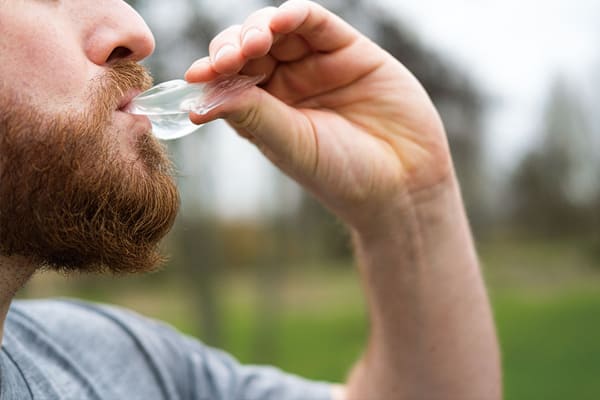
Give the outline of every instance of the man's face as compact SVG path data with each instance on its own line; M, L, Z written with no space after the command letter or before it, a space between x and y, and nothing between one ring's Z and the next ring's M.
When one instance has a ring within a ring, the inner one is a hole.
M150 123L145 117L131 115L121 111L132 97L150 85L150 77L136 62L148 56L155 48L152 35L140 17L123 2L115 0L0 0L0 256L25 255L41 265L70 270L111 270L117 272L129 272L151 269L159 260L157 244L171 227L178 208L178 196L171 174L170 165L162 148L150 134Z

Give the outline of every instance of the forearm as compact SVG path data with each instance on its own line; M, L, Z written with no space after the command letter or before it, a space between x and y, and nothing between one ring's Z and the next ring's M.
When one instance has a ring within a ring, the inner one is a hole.
M356 366L347 385L347 400L451 399L472 400L500 399L501 386L499 352L491 313L457 183L452 179L432 190L399 200L381 225L374 228L355 230L353 234L358 259L369 306L371 330L368 346L363 358Z
M388 202L389 196L400 187L417 189L429 187L450 174L451 162L443 125L427 93L405 67L338 17L315 3L298 0L285 3L280 9L268 8L252 15L243 24L226 29L211 42L209 58L192 66L185 76L191 82L206 82L221 74L241 73L264 74L268 78L260 88L252 88L207 115L192 115L193 122L204 123L219 117L227 119L242 136L250 140L283 171L301 183L341 219L352 225L371 316L371 335L364 358L357 366L348 383L348 400L412 400L427 399L485 400L499 398L499 357L492 318L459 193L454 180L436 186L434 190ZM219 49L229 49L227 57L217 57ZM259 35L245 36L252 28L257 28ZM387 214L382 216L383 205Z

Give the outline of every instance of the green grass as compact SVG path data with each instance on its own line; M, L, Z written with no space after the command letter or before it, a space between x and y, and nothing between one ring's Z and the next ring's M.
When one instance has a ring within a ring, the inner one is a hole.
M533 242L499 241L481 248L502 348L506 400L600 399L600 273L593 260L585 256L574 242ZM309 378L332 381L342 381L362 350L367 333L363 301L357 277L350 265L331 268L296 266L286 271L271 298L264 296L255 276L248 272L224 275L218 285L221 326L220 346L245 363L268 363ZM25 294L29 296L75 295L130 307L144 314L167 321L187 333L198 334L197 318L189 302L191 292L171 275L131 278L116 283L109 280L84 279L83 285L75 280L68 281L52 276L41 277L35 280Z
M600 297L600 291L587 290L577 291L570 290L565 292L545 293L531 296L524 292L507 292L494 297L493 302L503 354L505 389L505 399L552 400L576 399L581 400L600 398ZM227 329L231 334L224 343L224 347L245 362L262 362L273 363L287 370L310 378L341 381L360 353L366 334L363 314L355 311L345 313L324 308L315 313L288 313L282 317L271 337L275 339L272 358L259 356L252 348L257 330L249 314L230 314L233 318L227 320Z
M544 400L563 399L594 400L600 398L600 312L600 290L589 290L583 291L569 291L532 297L522 293L507 293L497 297L494 302L494 307L504 359L505 399L510 400L515 399Z
M358 358L363 347L366 335L366 326L363 316L356 312L329 312L325 309L315 313L285 313L269 328L275 328L266 334L267 338L262 340L257 334L266 332L258 327L255 320L239 315L226 321L226 335L223 345L225 349L238 357L242 362L251 363L273 364L285 370L308 378L338 382L343 381L349 369Z

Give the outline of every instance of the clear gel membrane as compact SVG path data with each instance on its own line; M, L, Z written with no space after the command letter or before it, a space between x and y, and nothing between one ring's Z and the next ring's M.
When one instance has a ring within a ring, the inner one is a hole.
M189 119L189 112L203 115L209 112L241 92L259 83L264 77L263 75L254 77L239 75L218 78L210 82L204 83L189 83L183 80L173 80L159 84L142 93L133 99L126 111L132 114L145 115L150 119L153 129L153 135L159 139L166 140L176 139L187 135L195 131L203 125L194 125Z

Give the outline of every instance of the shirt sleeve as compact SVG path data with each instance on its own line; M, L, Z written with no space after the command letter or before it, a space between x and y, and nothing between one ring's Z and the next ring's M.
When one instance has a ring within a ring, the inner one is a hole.
M185 339L185 347L188 352L187 357L194 383L202 385L197 388L199 395L204 396L208 399L231 400L331 400L331 385L324 383L310 381L296 376L285 373L276 368L264 366L242 365L229 355L219 350L207 347L192 339Z
M181 334L171 327L162 323L142 317L134 313L112 307L102 307L107 315L116 320L133 335L147 353L149 361L155 364L155 369L166 387L172 387L178 394L178 398L194 400L332 400L332 387L331 383L311 381L282 371L273 367L241 364L230 355L220 350L207 346L194 338Z

